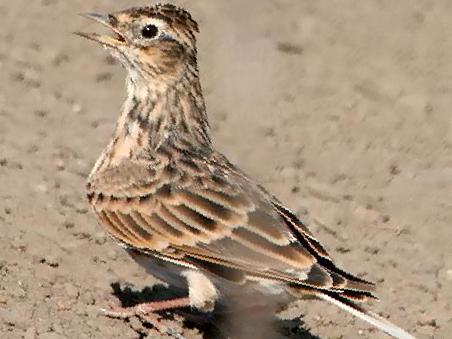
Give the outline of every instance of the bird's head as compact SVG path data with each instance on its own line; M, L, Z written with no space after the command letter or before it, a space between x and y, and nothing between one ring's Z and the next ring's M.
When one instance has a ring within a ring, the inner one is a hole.
M160 79L168 81L179 78L187 68L196 71L196 42L195 35L198 31L198 25L187 11L170 4L159 4L149 7L137 7L109 14L85 13L83 16L96 21L114 31L112 35L103 35L96 33L76 33L81 36L97 42L109 50L111 54L125 66L132 78L143 78L153 81Z

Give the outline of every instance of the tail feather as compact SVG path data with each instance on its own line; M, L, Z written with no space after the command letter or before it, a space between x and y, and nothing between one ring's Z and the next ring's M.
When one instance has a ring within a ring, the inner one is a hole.
M316 296L331 303L374 326L382 331L395 338L400 339L414 339L416 338L404 330L378 315L361 307L350 302L345 299L333 294L317 293Z

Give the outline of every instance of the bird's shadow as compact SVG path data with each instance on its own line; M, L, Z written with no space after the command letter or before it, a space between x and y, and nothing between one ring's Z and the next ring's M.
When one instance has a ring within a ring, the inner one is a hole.
M206 339L229 338L241 338L241 335L231 335L231 329L230 312L222 306L218 306L214 313L205 314L192 309L187 308L161 313L163 317L172 319L172 315L176 314L182 317L184 327L189 328L196 328ZM146 287L141 290L137 290L128 285L122 287L119 282L111 283L112 293L119 301L123 307L130 307L142 303L167 300L169 299L186 296L186 289L168 288L162 285L155 285L152 287ZM312 334L304 326L303 320L299 318L291 320L280 320L275 317L271 325L273 335L266 335L265 337L271 339L289 338L308 339L322 339ZM249 332L242 337L249 337ZM249 313L244 317L250 317Z

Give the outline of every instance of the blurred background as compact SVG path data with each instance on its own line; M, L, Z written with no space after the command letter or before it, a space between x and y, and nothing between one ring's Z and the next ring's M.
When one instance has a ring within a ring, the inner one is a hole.
M382 301L369 306L420 338L447 338L452 331L452 156L452 61L452 1L367 0L254 0L176 1L189 9L200 24L199 61L215 146L275 194L307 222L341 266L379 284L378 293ZM100 317L97 310L107 305L112 283L128 284L137 291L156 282L128 259L119 247L107 238L97 224L84 197L84 182L93 164L108 141L125 95L123 70L100 47L71 34L76 30L98 31L103 29L76 15L88 11L109 12L151 1L0 0L0 252L0 332L3 338L145 338L147 332L136 318L128 322ZM290 312L302 315L303 338L385 338L366 325L322 302L306 301L293 304ZM185 329L185 337L202 337L196 329ZM182 326L180 318L174 325Z

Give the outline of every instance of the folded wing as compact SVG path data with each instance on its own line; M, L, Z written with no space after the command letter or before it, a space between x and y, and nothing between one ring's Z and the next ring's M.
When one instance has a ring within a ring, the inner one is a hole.
M296 216L262 188L255 184L217 153L208 158L181 157L151 166L130 162L94 175L88 185L88 197L100 222L114 238L127 246L199 268L226 279L240 283L250 278L284 282L291 294L310 293L315 294L319 291L328 291L354 301L362 301L372 296L373 285L336 267L327 252L307 228Z

